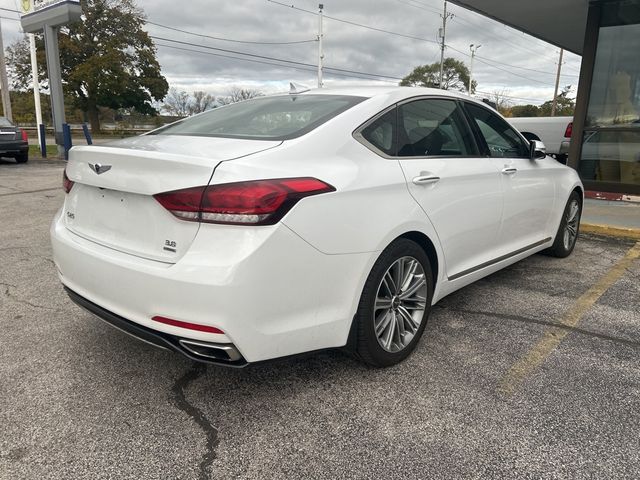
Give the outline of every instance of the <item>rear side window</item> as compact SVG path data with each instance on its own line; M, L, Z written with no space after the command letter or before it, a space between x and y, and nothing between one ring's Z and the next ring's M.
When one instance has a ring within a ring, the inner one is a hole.
M465 107L480 131L485 140L491 157L518 157L529 158L529 146L511 126L500 117L487 109L470 104L466 104Z
M472 134L468 127L463 115L455 101L436 99L422 99L399 105L398 110L398 156L404 157L411 156L466 156L477 155L477 151Z
M152 135L176 135L221 137L266 140L288 140L305 134L364 100L364 97L337 95L306 95L288 95L258 98L214 109L199 115L194 116L151 132Z
M389 156L394 156L396 152L396 109L394 108L372 122L361 131L361 135L366 141L379 150Z

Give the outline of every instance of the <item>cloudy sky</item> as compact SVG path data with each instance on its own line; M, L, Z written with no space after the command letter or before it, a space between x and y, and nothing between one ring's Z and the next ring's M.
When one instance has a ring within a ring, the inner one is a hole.
M283 91L291 81L313 86L317 83L314 66L317 61L317 0L264 0L137 0L137 4L147 14L147 29L155 39L163 72L172 87L191 91L202 90L222 96L231 85L261 89L266 92ZM376 83L396 83L417 65L439 61L440 53L437 38L443 2L437 0L324 0L324 42L325 66L349 71L325 70L325 85ZM559 49L523 33L449 3L449 11L455 15L447 24L447 54L469 64L469 44L480 44L472 73L483 96L497 91L509 96L513 104L538 103L552 99ZM572 85L575 93L580 65L580 56L565 52L561 85ZM21 35L15 13L0 9L5 47ZM16 10L19 0L0 0L0 8Z

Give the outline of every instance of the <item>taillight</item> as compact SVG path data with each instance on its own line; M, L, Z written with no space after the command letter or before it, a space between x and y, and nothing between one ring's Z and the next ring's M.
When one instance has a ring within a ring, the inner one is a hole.
M72 188L74 184L74 182L69 179L66 173L66 168L63 172L63 178L62 182L63 190L68 194Z
M564 135L565 138L571 138L572 134L572 126L573 122L570 122L567 126Z
M301 199L308 196L335 191L334 187L313 177L260 180L196 187L162 193L154 195L157 201L178 218L185 220L211 223L241 225L271 225L276 223Z
M20 129L21 135L22 140L26 142L28 141L28 137L27 133L24 129Z

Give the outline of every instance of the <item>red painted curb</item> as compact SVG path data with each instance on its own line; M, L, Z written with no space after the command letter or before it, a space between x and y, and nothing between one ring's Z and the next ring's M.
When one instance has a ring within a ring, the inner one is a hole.
M637 196L626 194L608 192L590 191L585 191L585 198L604 200L611 201L618 201L635 202L640 203L640 196Z

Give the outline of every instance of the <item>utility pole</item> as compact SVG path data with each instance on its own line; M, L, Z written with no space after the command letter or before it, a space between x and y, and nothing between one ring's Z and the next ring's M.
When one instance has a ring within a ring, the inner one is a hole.
M481 46L482 45L476 45L472 44L470 45L471 57L469 76L468 93L470 96L472 93L473 71L473 65L474 59L476 52Z
M561 73L561 69L563 58L563 50L561 47L560 51L557 72L555 86L553 101L552 103L551 116L555 116L556 109L557 105L558 90Z
M4 52L3 40L2 38L1 19L0 21L0 83L3 112L4 116L11 122L13 121L9 91L9 87Z
M324 57L323 46L323 4L319 4L318 23L318 65L317 70L318 84L318 88L323 88L323 61Z
M442 89L443 79L443 75L444 53L445 49L446 29L446 23L448 18L453 18L454 15L451 13L447 13L447 1L445 0L444 3L444 11L442 16L443 22L442 26L440 30L439 34L441 41L441 56L440 63L439 84L439 88Z

